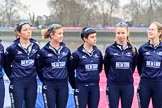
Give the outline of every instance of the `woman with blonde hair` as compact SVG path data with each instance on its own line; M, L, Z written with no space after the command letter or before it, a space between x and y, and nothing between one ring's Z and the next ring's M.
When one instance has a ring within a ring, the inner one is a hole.
M63 42L63 28L61 25L57 24L53 24L47 29L42 31L42 36L43 34L44 39L46 39L50 38L50 40L40 51L37 57L37 61L38 75L43 84L42 89L43 96L45 108L66 108L68 97L68 74L70 66L69 65L70 55L71 55L70 51Z
M138 65L137 64L138 70L138 72L140 76L140 81L139 86L137 92L138 92L139 106L141 108L148 108L150 101L151 98L152 100L152 102L153 108L162 108L162 101L161 103L162 97L162 41L162 25L158 22L152 22L150 26L148 27L147 32L148 38L149 40L139 48Z

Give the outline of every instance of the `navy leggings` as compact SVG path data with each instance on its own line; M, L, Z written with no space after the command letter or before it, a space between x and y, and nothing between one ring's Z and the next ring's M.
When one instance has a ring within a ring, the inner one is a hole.
M106 91L107 96L108 100L109 108L118 108L119 106L119 100L121 100L121 108L131 108L134 94L134 88L133 84L108 84Z
M148 108L150 101L151 97L152 98L152 102L153 108L162 108L162 81L156 81L144 80L142 79L139 84L139 86L137 90L139 106L141 108Z
M89 108L98 108L98 107L100 96L99 84L82 84L78 83L80 84L76 84L76 87L74 91L74 96L75 104L76 108L86 108L87 105L88 107Z
M42 90L45 108L66 108L67 103L68 99L68 94L69 90L68 87L68 83L67 81L63 82L56 82L44 81L43 83Z
M36 78L33 78L29 79L12 79L10 83L9 89L11 101L11 107L14 108L23 108L21 107L25 106L25 108L35 108L36 99L37 95L37 83Z
M5 90L4 83L3 79L0 79L0 108L3 108L4 102Z

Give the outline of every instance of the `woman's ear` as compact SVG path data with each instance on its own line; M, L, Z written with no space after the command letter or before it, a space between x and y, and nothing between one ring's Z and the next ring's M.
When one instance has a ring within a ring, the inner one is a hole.
M21 36L21 32L17 31L16 32L17 36L20 37Z
M54 33L50 33L50 37L51 39L54 35Z
M87 38L85 37L83 37L83 41L86 42Z

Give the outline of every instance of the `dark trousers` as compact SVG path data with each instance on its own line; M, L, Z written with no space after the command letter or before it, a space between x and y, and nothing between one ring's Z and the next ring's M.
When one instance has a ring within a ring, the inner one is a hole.
M44 101L45 108L66 108L67 103L68 99L68 91L69 93L68 87L68 83L67 81L63 82L56 82L44 81L43 84L42 89L42 93Z
M152 100L152 102L153 108L162 108L162 81L156 81L144 80L142 79L139 84L139 86L137 90L138 98L139 102L138 100L139 104L139 108L148 108L150 101L151 98Z
M3 108L4 103L5 91L4 83L3 79L0 79L0 108Z
M119 106L119 100L121 100L121 108L131 108L134 94L134 88L133 84L108 84L106 91L107 96L108 100L109 108L118 108Z
M74 91L74 96L75 104L76 108L86 108L87 105L88 107L89 108L98 108L98 107L100 96L99 84L76 84L76 87Z
M12 79L9 86L9 89L11 101L11 107L14 108L23 108L21 107L25 106L25 108L35 108L36 99L37 95L37 83L36 78L33 78L29 79ZM25 105L22 104L24 103Z

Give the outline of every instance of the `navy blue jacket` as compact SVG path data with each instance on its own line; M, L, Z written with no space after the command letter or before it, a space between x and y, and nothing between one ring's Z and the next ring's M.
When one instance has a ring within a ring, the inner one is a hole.
M151 42L148 42L144 44L139 48L138 62L138 66L137 64L139 74L142 80L143 79L157 80L161 80L162 82L162 42L156 47L154 47L154 46L149 43Z
M29 78L36 77L37 74L35 60L36 60L37 52L39 51L39 47L35 40L34 39L30 39L31 43L27 49L23 48L20 43L20 39L19 38L17 39L13 42L13 44L8 47L7 48L5 54L5 60L4 69L9 79L25 78Z
M98 83L100 78L99 75L99 74L102 70L103 64L103 57L101 51L95 46L93 47L93 51L90 55L84 48L82 44L76 51L72 53L71 60L70 59L71 68L70 77L69 81L70 81L72 87L74 88L75 86L75 81L81 83ZM75 76L75 72L76 74L76 79Z
M69 48L66 47L64 43L60 43L60 48L59 50L55 50L49 43L49 41L39 52L37 57L37 61L38 75L41 81L45 81L43 80L50 81L68 81L68 74L70 66L69 62L70 60L71 53L69 49Z
M121 45L120 45L115 42L115 43L107 47L105 52L104 61L105 75L106 73L108 83L119 84L128 84L133 83L133 75L135 68L137 64L137 52L136 50L135 55L132 51L132 46L129 44L127 44L127 46L124 50Z
M1 43L1 39L0 42L0 79L4 78L3 77L2 73L2 69L4 64L4 48L2 44Z

